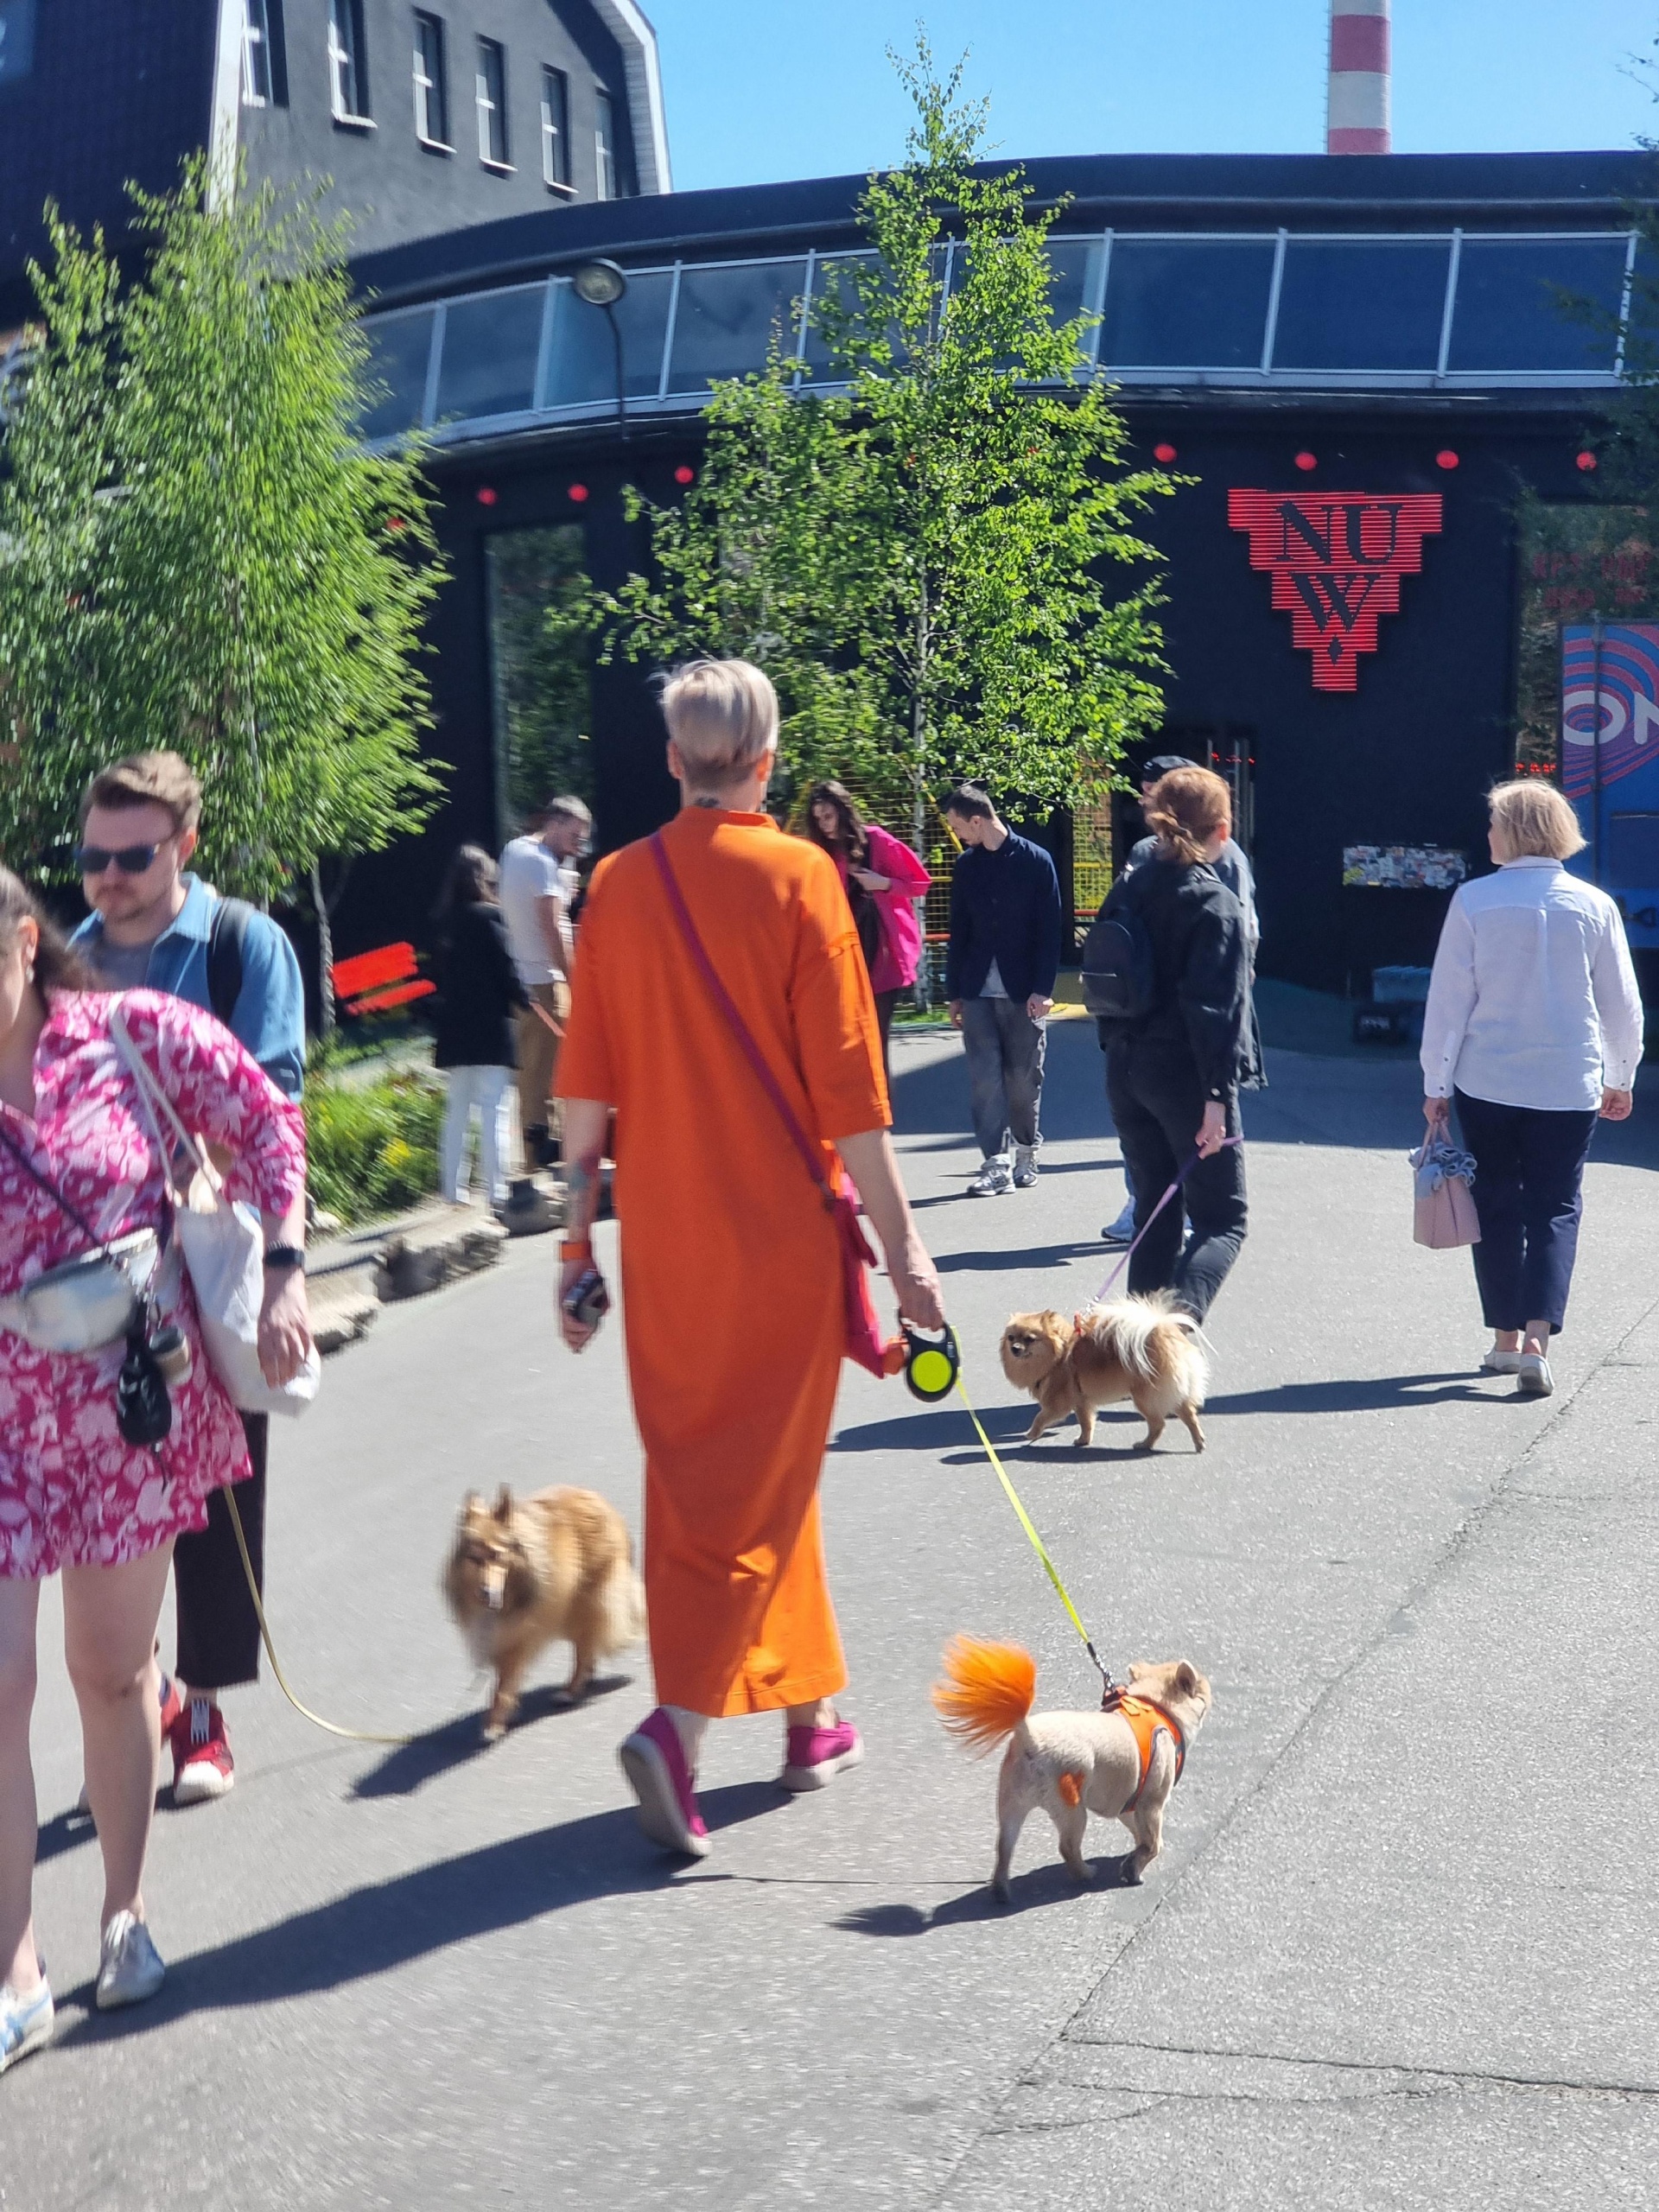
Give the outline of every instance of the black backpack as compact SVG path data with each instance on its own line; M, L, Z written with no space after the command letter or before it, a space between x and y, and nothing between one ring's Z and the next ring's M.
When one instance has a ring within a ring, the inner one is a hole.
M1081 983L1085 1007L1102 1023L1135 1020L1153 1012L1155 1001L1155 978L1152 944L1144 923L1128 899L1108 898L1085 938L1081 959Z
M234 898L221 898L217 901L211 925L207 960L210 1010L226 1027L232 1026L243 982L244 947L249 923L255 910L248 902Z

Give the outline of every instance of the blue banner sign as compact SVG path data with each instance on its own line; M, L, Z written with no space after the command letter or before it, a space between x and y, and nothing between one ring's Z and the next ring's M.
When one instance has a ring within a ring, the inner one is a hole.
M1659 949L1659 624L1567 625L1562 630L1561 786L1576 808L1587 846L1570 866L1610 892L1621 906L1631 945Z

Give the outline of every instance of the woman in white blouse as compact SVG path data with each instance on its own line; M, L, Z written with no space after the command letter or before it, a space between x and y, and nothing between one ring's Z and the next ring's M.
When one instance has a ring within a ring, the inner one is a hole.
M1581 1214L1580 1179L1596 1120L1628 1117L1643 1047L1643 1011L1620 915L1611 897L1567 872L1562 862L1585 844L1571 805L1556 788L1539 779L1499 785L1491 794L1489 842L1497 873L1462 886L1452 899L1436 954L1423 1028L1424 1110L1433 1135L1444 1135L1454 1096L1463 1138L1476 1163L1473 1194L1482 1238L1471 1249L1485 1324L1496 1332L1483 1370L1516 1375L1522 1395L1550 1393L1549 1338L1562 1327Z

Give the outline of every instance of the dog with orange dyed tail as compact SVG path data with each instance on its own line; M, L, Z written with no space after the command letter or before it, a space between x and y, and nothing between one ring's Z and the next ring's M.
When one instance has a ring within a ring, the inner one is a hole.
M1036 1663L1023 1648L957 1637L943 1656L947 1679L935 1685L931 1699L947 1730L982 1753L1008 1739L999 1779L997 1849L991 1885L1000 1900L1007 1903L1012 1856L1027 1817L1040 1805L1055 1823L1063 1860L1079 1883L1093 1878L1082 1849L1089 1814L1122 1821L1135 1846L1120 1864L1120 1879L1136 1885L1160 1851L1164 1809L1183 1769L1186 1751L1213 1702L1208 1680L1186 1661L1133 1663L1125 1689L1109 1692L1101 1711L1033 1713Z

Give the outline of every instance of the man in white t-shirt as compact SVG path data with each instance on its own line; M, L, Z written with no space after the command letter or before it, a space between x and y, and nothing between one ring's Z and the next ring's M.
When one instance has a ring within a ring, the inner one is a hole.
M574 941L569 912L581 880L575 862L591 841L592 816L582 800L569 795L554 798L531 817L525 833L509 842L500 858L499 893L512 955L531 1004L518 1017L518 1077L521 1128L526 1173L557 1159L557 1147L551 1133L551 1097L560 1041L569 1004L569 982Z

